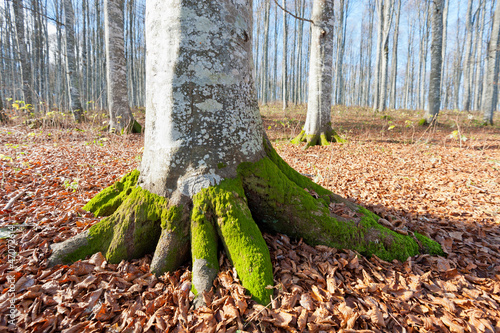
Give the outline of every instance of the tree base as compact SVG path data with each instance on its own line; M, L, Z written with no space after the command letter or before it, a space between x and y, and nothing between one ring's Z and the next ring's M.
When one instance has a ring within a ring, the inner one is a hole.
M197 295L210 289L218 271L218 248L219 240L237 272L242 284L258 303L268 304L273 290L265 287L273 284L272 266L268 249L259 228L304 239L310 245L325 245L341 249L351 249L367 256L375 255L384 260L390 261L395 259L403 261L421 252L444 255L439 244L419 234L403 235L378 224L379 216L325 189L298 173L282 160L266 138L264 145L267 156L254 163L243 163L239 165L236 178L223 180L218 185L203 189L191 198L167 199L151 193L136 185L138 171L133 171L118 182L102 191L84 207L98 215L111 215L93 226L89 230L62 243L53 245L53 253L49 260L50 265L72 262L101 251L111 263L143 256L148 253L154 253L150 269L156 274L177 269L187 258L191 249L192 265L192 290Z
M300 144L304 142L307 143L305 147L306 148L316 145L324 146L328 145L332 142L336 142L343 143L346 141L340 137L332 128L318 134L306 134L305 130L302 130L298 136L291 140L291 143L296 144Z

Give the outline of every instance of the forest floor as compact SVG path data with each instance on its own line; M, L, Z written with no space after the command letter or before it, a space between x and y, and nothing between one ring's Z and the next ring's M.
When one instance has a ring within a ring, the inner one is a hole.
M312 247L283 235L265 235L273 260L275 283L274 299L267 307L254 303L245 293L225 256L220 256L221 269L211 294L206 296L208 306L195 310L191 308L190 266L157 278L149 273L150 257L114 265L107 263L101 253L68 266L45 267L52 243L62 241L88 228L99 220L83 210L82 206L97 193L140 164L143 141L142 135L117 136L97 131L104 117L96 115L93 121L76 127L59 116L58 127L49 126L50 120L40 128L29 128L18 120L0 127L0 331L39 332L319 332L500 332L500 127L479 127L478 114L448 111L443 113L437 125L430 128L418 126L421 113L410 111L391 111L385 116L360 108L333 108L334 129L348 142L304 150L289 143L289 139L298 134L305 118L305 108L298 107L288 110L286 119L277 106L262 109L265 127L279 154L293 167L329 189L371 209L397 227L426 234L441 244L448 257L415 256L404 262L385 262L375 257L367 259L351 251L341 251L323 246ZM18 316L9 324L11 309L14 305ZM11 262L8 253L17 254Z

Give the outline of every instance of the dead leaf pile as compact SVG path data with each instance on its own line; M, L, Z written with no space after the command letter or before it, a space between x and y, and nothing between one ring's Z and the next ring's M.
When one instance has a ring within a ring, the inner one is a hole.
M313 175L320 184L377 212L386 226L405 232L418 231L439 241L448 254L447 258L422 255L410 258L405 262L385 262L375 257L367 259L351 251L339 251L323 246L312 247L299 240L291 240L285 235L265 235L275 270L274 297L267 306L256 304L247 296L228 260L221 254L221 271L210 293L202 295L207 305L196 310L192 306L193 297L188 266L157 278L149 273L150 257L115 265L107 263L101 253L74 264L45 268L51 245L88 228L99 220L80 209L93 195L139 164L142 142L141 136L98 136L90 131L46 130L28 131L23 127L0 127L0 229L2 237L0 241L0 331L41 332L261 332L500 332L500 196L499 149L479 150L466 147L459 149L436 145L388 143L353 139L347 144L304 150L287 144L279 144L276 149L297 171ZM10 325L11 280L15 288L16 326ZM15 245L17 255L12 268L8 260L8 241ZM331 210L340 216L352 213L341 205L331 205Z

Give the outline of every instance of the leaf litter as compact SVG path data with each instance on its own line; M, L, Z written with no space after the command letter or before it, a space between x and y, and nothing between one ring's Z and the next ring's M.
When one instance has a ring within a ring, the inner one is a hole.
M314 175L319 184L371 209L381 216L381 223L400 232L418 231L439 241L448 254L447 258L422 255L410 258L405 262L386 262L374 257L368 259L352 251L341 251L323 246L313 247L283 235L264 234L273 262L275 282L273 298L267 306L256 304L246 294L227 258L221 253L221 270L211 291L203 295L207 306L193 310L189 266L157 277L149 273L150 257L110 265L100 253L73 264L46 268L51 243L62 241L87 229L99 220L80 208L102 189L139 164L142 142L141 136L110 136L100 144L88 144L90 134L79 131L62 131L49 137L42 131L31 137L24 127L2 127L0 131L0 153L14 158L1 160L0 215L0 230L15 225L22 225L4 236L16 243L15 269L10 269L7 259L7 239L1 239L0 284L0 331L41 332L420 332L500 332L500 195L498 167L488 161L500 159L500 149L483 150L420 144L407 144L352 139L348 144L309 148L306 155L301 148L278 142L276 149L290 165L302 173ZM10 279L15 281L15 304L19 315L14 326L9 326ZM338 215L351 214L345 207L331 205L331 212Z

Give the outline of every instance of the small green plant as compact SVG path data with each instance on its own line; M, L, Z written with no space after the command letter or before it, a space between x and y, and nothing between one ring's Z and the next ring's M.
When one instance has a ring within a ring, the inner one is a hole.
M78 189L79 185L78 181L80 180L77 178L76 178L71 182L67 179L64 181L63 186L66 190L70 189L74 192Z

